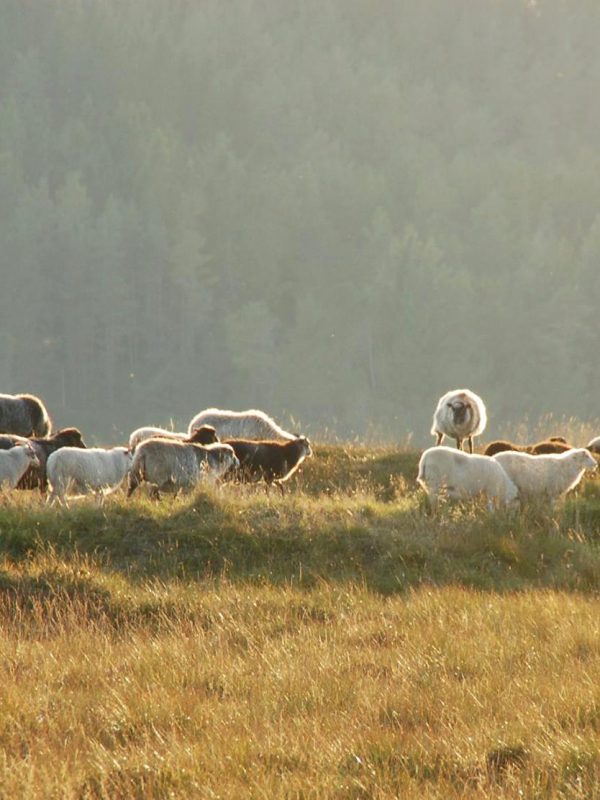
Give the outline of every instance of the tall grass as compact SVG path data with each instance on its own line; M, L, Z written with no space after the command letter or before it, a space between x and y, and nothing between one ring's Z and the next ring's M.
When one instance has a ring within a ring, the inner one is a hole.
M306 465L287 497L230 486L156 504L142 496L130 502L116 495L101 509L87 501L66 509L48 509L33 492L5 495L0 502L0 798L89 798L592 798L600 796L600 599L600 483L589 479L557 514L491 515L476 506L455 506L434 519L426 514L414 483L418 454L405 448L327 445Z

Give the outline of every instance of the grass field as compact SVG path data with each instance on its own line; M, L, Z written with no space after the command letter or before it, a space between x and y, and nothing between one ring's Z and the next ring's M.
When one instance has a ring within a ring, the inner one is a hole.
M320 446L284 496L230 486L156 504L141 496L129 503L117 494L101 510L86 500L67 509L47 509L33 492L5 495L0 502L0 798L39 798L589 798L600 797L600 478L588 480L557 514L491 515L480 508L454 507L431 519L414 482L418 453L401 447Z

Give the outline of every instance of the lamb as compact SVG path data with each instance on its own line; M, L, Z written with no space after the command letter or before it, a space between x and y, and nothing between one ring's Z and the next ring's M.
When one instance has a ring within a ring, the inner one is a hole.
M178 491L193 488L203 477L208 476L217 479L230 469L239 467L239 462L231 446L219 443L213 443L206 445L197 444L157 437L141 442L136 449L129 475L127 496L130 497L141 482L146 481L152 485L152 495L158 499L160 490Z
M8 450L0 450L0 485L3 487L15 488L21 478L30 466L39 466L39 461L32 447L28 444L20 444Z
M439 401L434 414L431 434L437 436L436 445L441 445L445 435L455 438L458 450L462 449L462 442L466 439L469 446L469 452L473 453L473 437L482 433L487 423L487 416L485 404L479 396L467 389L448 391Z
M290 433L284 430L270 417L262 411L254 409L239 412L210 408L201 412L191 420L189 427L190 434L202 425L210 425L215 427L220 440L230 439L275 440L293 441L297 438L296 434Z
M521 445L505 440L496 440L489 443L484 450L484 455L488 456L492 456L500 452L508 451L525 452L536 455L541 454L566 452L568 450L573 449L573 445L569 444L564 437L555 436L531 445Z
M117 489L130 469L132 457L128 449L124 447L115 447L111 449L97 448L82 449L75 447L63 447L50 454L47 461L46 469L51 491L47 501L51 504L57 502L66 504L65 497L69 495L78 495L92 492L99 503L103 502L105 495Z
M268 486L274 484L278 486L282 494L284 493L283 485L299 467L305 458L313 455L309 440L304 436L299 436L292 441L284 442L262 441L235 439L227 440L227 444L231 445L239 461L239 468L232 477L237 476L242 482L264 480Z
M461 500L473 499L482 494L486 495L490 511L495 507L511 507L516 504L518 490L501 466L486 456L459 451L449 447L439 445L428 449L422 455L420 460L417 481L426 491L432 508L436 508L441 494L446 494L449 498Z
M132 432L129 439L129 447L132 453L140 443L149 439L158 437L181 441L189 443L207 444L216 443L219 441L214 427L207 425L202 425L191 434L183 432L174 432L158 427L147 426L139 428Z
M587 469L595 469L597 465L594 458L586 448L575 448L563 453L535 455L519 452L501 452L493 456L492 460L501 465L518 489L521 505L538 500L546 500L552 508L560 497L564 495L578 484Z
M51 421L43 402L37 397L27 394L12 395L0 394L0 432L19 435L25 437L33 436L44 437L51 434Z

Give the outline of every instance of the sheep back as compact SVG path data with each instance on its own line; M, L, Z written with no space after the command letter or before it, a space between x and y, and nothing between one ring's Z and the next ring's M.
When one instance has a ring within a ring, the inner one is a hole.
M211 408L201 412L192 419L189 426L189 435L202 425L209 425L214 427L220 440L233 439L268 440L276 440L293 441L297 435L288 432L281 428L274 420L261 410L251 409L240 412Z
M43 437L51 434L51 421L48 413L41 399L35 396L27 394L14 395L0 394L0 432L19 435L24 437L35 436Z

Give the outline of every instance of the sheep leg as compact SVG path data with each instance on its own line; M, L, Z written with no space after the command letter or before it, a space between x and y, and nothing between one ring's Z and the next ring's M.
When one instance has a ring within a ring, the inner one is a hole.
M456 438L456 442L457 448L458 450L462 450L462 439L458 438Z
M469 447L469 451L472 455L473 451L473 447L472 436L469 436L467 439L468 445Z
M128 477L128 481L127 498L129 498L138 487L140 483L138 476L130 472Z
M442 445L441 444L444 438L444 434L442 433L437 433L437 437L436 446Z

